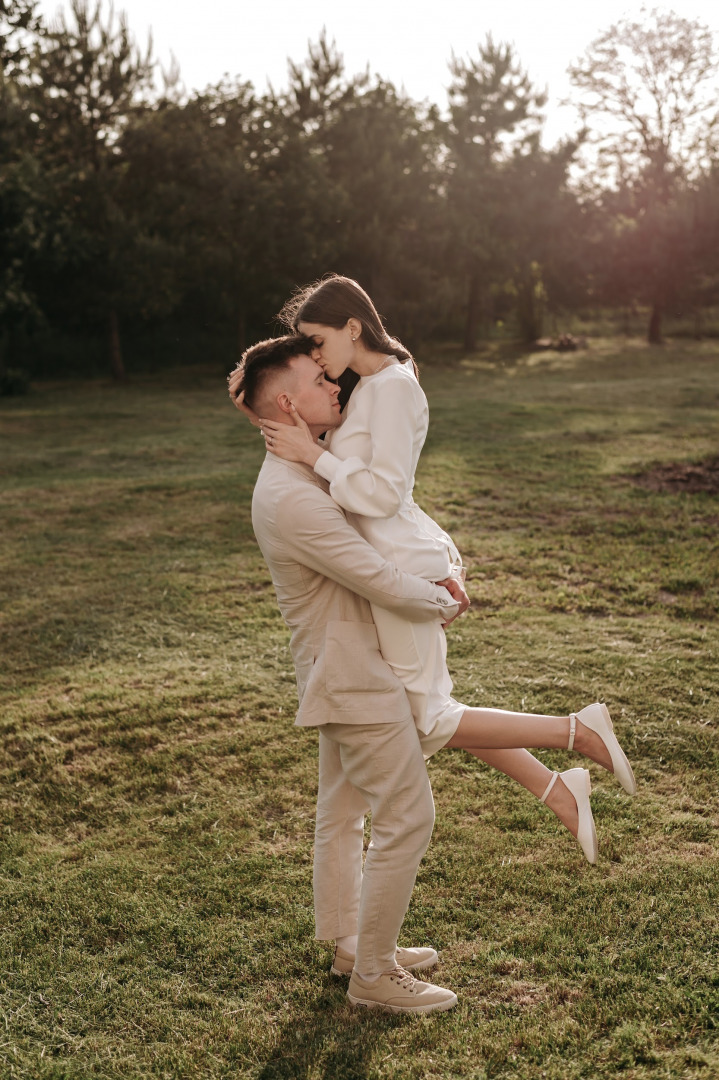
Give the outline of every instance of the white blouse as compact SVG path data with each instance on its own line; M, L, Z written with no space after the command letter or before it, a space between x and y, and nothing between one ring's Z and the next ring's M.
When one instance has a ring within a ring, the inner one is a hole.
M416 466L428 429L428 408L426 398L415 376L411 360L391 364L376 374L360 378L350 397L341 426L325 436L326 449L313 468L330 483L330 493L334 500L348 512L348 518L371 545L400 569L434 581L443 579L461 564L460 555L448 534L417 506L412 497Z

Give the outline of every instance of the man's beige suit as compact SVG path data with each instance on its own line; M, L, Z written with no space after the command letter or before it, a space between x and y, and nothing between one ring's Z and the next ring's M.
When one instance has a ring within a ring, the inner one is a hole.
M446 620L456 614L457 605L445 589L394 568L360 537L328 494L328 485L308 467L267 455L254 491L252 515L254 530L272 577L281 611L292 632L291 649L296 669L300 705L296 722L301 726L318 726L320 733L320 762L314 869L316 935L325 940L359 934L355 969L367 973L393 968L397 939L419 865L431 835L434 813L426 767L404 688L380 654L370 608L370 601L414 621ZM364 814L372 811L372 840L362 872Z

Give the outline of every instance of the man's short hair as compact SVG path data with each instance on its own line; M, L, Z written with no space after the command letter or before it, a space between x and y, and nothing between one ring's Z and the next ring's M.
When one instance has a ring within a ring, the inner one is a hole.
M300 355L310 355L316 346L312 340L304 335L293 334L261 341L243 352L238 368L242 371L242 377L236 393L244 392L244 403L254 409L256 401L261 398L267 379L278 371L289 370L289 361Z

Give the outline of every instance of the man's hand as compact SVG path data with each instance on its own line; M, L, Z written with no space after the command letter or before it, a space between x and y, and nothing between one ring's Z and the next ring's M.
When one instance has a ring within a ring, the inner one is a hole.
M445 588L459 605L459 609L456 615L443 624L445 628L468 609L471 602L461 582L456 577L451 577L435 583Z
M308 426L296 410L295 406L291 404L291 417L294 422L292 426L264 419L260 421L261 426L268 450L277 456L286 460L303 463L312 467L323 452L323 448L317 445Z

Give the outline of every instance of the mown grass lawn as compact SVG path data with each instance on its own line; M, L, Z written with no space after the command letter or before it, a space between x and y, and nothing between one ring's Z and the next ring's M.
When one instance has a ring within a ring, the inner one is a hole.
M719 1075L717 930L719 502L716 493L661 489L641 479L658 463L703 461L719 452L719 345L695 342L651 350L635 343L598 342L583 354L519 356L489 353L423 368L433 419L418 479L418 500L454 533L467 560L474 607L451 631L450 656L457 697L474 703L561 713L605 697L638 775L639 795L630 801L610 776L592 767L601 858L593 869L551 815L525 792L458 752L442 752L430 764L438 815L433 843L422 866L402 940L441 949L436 979L458 991L460 1006L441 1017L409 1018L352 1012L340 981L328 976L329 949L312 939L311 862L315 782L315 735L292 728L295 696L285 631L251 530L248 502L264 448L226 401L222 374L180 371L118 387L97 383L48 385L0 405L2 493L2 796L0 1076L48 1080L101 1078L338 1078L712 1078ZM541 756L557 768L580 762L565 752Z

